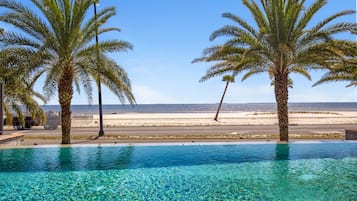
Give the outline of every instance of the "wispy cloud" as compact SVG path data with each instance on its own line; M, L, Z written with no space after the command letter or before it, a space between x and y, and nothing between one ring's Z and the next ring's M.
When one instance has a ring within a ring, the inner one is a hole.
M312 88L306 87L307 88L291 89L289 91L289 102L357 102L357 88L350 87L348 88L344 88L342 87L337 90L332 90L316 88ZM268 84L264 85L231 85L228 89L225 99L225 102L233 103L260 102L275 102L274 88ZM223 88L222 91L223 94Z
M140 74L143 76L152 76L154 75L152 71L150 71L150 67L149 69L146 65L141 65L133 67L131 71L135 73L135 75Z
M318 87L301 89L294 91L293 90L290 94L290 100L294 101L295 102L353 102L357 101L357 88L346 88L342 87L338 89L335 89L333 85L332 89L331 86L324 86L324 88L322 89Z
M132 87L134 95L138 104L146 104L165 103L171 103L175 101L171 98L167 96L148 86L140 85L135 85Z
M228 92L227 93L226 102L236 103L257 102L274 102L274 88L269 85L258 85L254 86L240 85L231 85Z

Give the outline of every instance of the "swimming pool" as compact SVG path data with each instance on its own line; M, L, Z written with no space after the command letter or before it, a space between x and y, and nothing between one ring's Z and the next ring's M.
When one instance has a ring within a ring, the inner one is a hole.
M17 149L0 149L0 200L305 200L357 200L357 142L299 143L286 144L265 143L219 144L212 145L124 146L78 146L62 148L58 147L48 147Z

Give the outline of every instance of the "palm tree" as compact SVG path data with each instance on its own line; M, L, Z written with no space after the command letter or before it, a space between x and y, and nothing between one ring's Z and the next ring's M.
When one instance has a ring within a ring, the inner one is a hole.
M225 75L224 77L223 75L222 81L226 82L225 88L223 93L218 107L217 110L216 114L214 118L215 121L218 121L218 117L223 101L224 98L228 87L229 85L229 83L233 83L234 81L234 76L229 75Z
M342 22L334 23L334 20L339 17L355 13L355 11L343 11L332 15L316 24L311 27L311 20L319 10L327 4L327 0L316 0L308 7L304 6L305 0L260 0L260 4L253 0L242 0L243 4L248 8L252 15L257 28L255 28L240 17L230 13L224 13L223 17L228 18L239 26L227 25L211 34L210 41L222 36L228 38L224 44L209 48L204 51L202 57L198 60L207 62L214 61L218 62L212 66L202 78L204 80L230 72L246 72L244 79L258 73L268 73L272 75L272 81L275 91L275 97L277 104L277 109L279 125L280 141L288 141L288 87L293 83L289 81L289 75L293 73L301 74L310 80L309 69L318 68L330 68L337 65L343 65L344 61L350 57L356 57L357 53L357 47L354 41L333 38L334 34L345 32L353 30L356 24L352 22Z
M103 84L108 86L119 98L120 101L128 100L131 104L136 103L131 90L130 82L125 71L111 59L104 54L110 52L125 51L132 49L132 45L128 42L117 40L103 40L98 44L98 48L101 54L101 68L97 69L96 60L97 62L96 46L93 42L96 35L96 30L98 30L98 35L112 31L119 31L119 29L110 27L103 27L109 19L115 15L115 7L105 8L96 15L96 21L94 16L86 20L87 14L94 0L31 0L34 6L41 14L37 14L28 7L19 2L8 0L0 0L0 7L6 8L8 12L0 16L0 21L10 24L17 28L16 31L5 33L0 42L9 46L32 50L36 52L36 56L31 59L35 62L41 61L39 65L33 65L33 68L29 68L29 72L43 72L45 76L44 90L46 97L51 97L57 93L61 109L62 140L62 144L70 144L71 116L71 103L74 91L74 85L79 93L81 87L88 95L89 103L92 99L92 88L93 80L98 80L98 70Z
M23 128L25 121L23 113L23 105L26 110L32 118L36 121L41 124L45 121L45 114L38 103L35 99L36 98L46 102L45 97L38 93L33 90L34 82L36 77L29 78L27 74L25 69L29 64L29 58L22 55L27 55L30 53L24 54L23 49L11 48L7 48L0 51L0 67L2 72L0 76L4 83L4 91L3 104L5 111L7 121L5 122L9 125L13 124L12 123L13 115L13 111L16 112L19 123Z

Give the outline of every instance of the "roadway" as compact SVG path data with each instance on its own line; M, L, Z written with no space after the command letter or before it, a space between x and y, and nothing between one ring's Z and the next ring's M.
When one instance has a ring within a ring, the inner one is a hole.
M263 135L278 134L278 125L230 125L228 126L163 126L155 127L157 126L125 127L104 127L105 135L125 135L129 136L133 135L138 136L159 136L188 135L196 136L208 135L206 136L215 135L240 134L243 135ZM349 124L345 125L341 124L323 124L319 125L290 125L289 130L289 134L321 134L338 133L343 134L346 129L357 129L357 125L353 125ZM46 130L40 127L22 131L27 136L52 136L61 134L61 129L51 130ZM74 136L93 136L97 135L99 129L91 127L76 127L71 129L71 134Z

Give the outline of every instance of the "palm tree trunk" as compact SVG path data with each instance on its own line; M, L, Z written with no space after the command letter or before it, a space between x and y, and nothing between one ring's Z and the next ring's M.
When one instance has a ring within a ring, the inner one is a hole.
M71 102L73 95L73 86L72 88L73 73L71 69L69 67L69 70L65 70L64 73L60 79L59 84L58 90L60 106L61 106L61 117L62 137L62 144L70 144L71 142L70 136L71 122Z
M217 121L218 121L218 115L220 111L224 98L225 95L229 84L229 81L227 81L226 84L223 95L222 96L218 107L217 110L214 120Z
M280 141L288 141L288 127L289 123L288 116L288 74L286 73L276 73L274 77L275 77L275 84L274 82L275 90L275 94L277 105L279 128Z

